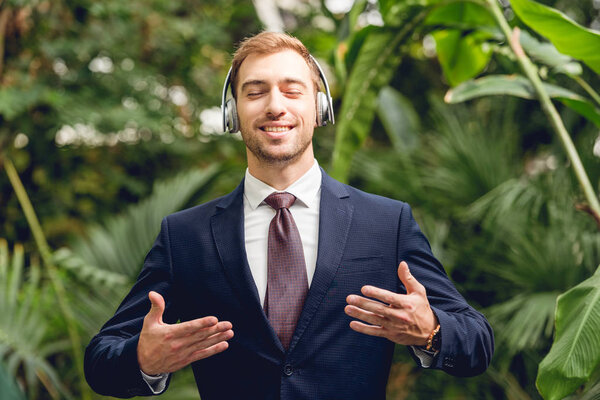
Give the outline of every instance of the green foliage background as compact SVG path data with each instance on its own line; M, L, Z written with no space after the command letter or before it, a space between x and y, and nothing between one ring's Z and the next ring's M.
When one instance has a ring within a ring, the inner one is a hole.
M244 146L236 135L220 135L220 95L235 43L267 27L279 26L302 39L325 68L332 88L338 124L315 131L317 158L331 173L364 190L407 201L453 281L471 304L485 313L495 329L497 348L491 369L474 379L454 379L439 371L418 370L403 347L398 347L388 387L389 399L538 399L535 383L538 366L552 345L556 297L593 275L600 262L600 244L596 222L576 207L585 201L565 155L537 102L505 96L477 98L456 106L442 103L448 89L478 75L514 75L517 64L489 17L477 5L429 13L426 7L435 1L355 1L352 9L332 13L327 1L271 1L278 19L265 18L250 1L2 0L0 8L0 163L14 163L52 250L52 262L65 289L84 346L110 316L137 275L164 214L223 195L237 185L245 167ZM60 299L4 167L0 176L0 273L0 397L41 399L56 398L101 398L87 390L78 369ZM574 141L596 193L599 185L598 126L563 103L558 103L560 114ZM598 29L600 4L589 0L542 2L562 10L581 25ZM561 69L535 59L547 81L585 98L588 94ZM198 398L189 369L176 373L165 399ZM593 399L600 391L598 371L572 397ZM592 69L582 66L578 75L597 91L600 79ZM502 1L509 23L528 29ZM510 95L512 89L501 80L499 87Z

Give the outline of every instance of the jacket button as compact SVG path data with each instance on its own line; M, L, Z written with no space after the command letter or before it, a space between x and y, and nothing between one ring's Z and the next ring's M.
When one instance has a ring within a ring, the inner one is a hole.
M443 366L447 368L453 368L454 366L454 359L450 357L445 357L443 362Z
M284 375L289 376L291 376L293 373L293 369L292 365L288 364L286 364L283 369L283 371Z

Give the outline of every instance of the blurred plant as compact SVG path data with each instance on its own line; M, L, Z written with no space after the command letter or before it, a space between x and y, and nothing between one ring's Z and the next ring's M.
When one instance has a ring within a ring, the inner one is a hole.
M47 359L56 353L67 350L69 346L68 341L49 341L46 334L48 323L45 313L53 302L40 281L41 275L40 268L35 262L25 268L25 258L23 248L19 243L14 246L13 255L10 254L6 240L0 239L0 316L0 364L4 364L8 375L22 382L30 399L36 397L41 383L53 398L73 398L64 386L58 373ZM28 279L24 278L26 268L30 272Z
M590 121L600 126L599 95L580 76L582 67L569 57L580 59L596 72L600 71L600 61L596 50L600 44L600 34L582 27L557 10L530 0L512 0L510 5L520 20L538 33L547 37L552 43L543 43L527 34L522 35L518 27L511 29L502 10L495 0L487 0L483 2L457 3L438 8L437 13L445 15L434 23L462 23L465 15L469 15L467 26L461 26L455 39L459 43L450 45L442 40L437 40L440 62L451 84L455 85L479 74L488 61L459 76L453 73L463 65L459 60L467 61L472 57L468 52L452 51L453 63L444 62L444 51L455 45L469 47L468 38L476 34L484 39L505 38L513 53L504 52L514 58L527 78L499 76L490 76L466 82L448 92L445 98L449 103L492 94L508 94L528 98L538 98L550 124L559 138L587 201L578 207L589 212L600 228L600 204L576 149L550 97L555 97ZM600 362L600 347L592 337L579 333L600 330L600 317L570 319L573 330L565 330L563 319L576 310L584 309L591 316L600 314L600 296L576 297L577 289L573 288L560 297L558 307L571 307L556 315L557 334L555 344L540 365L537 383L540 392L546 399L561 399L587 381ZM536 299L519 297L494 309L505 316L513 313L512 323L505 327L511 329L513 348L518 349L533 345L537 336L534 331L544 330L548 336L551 331L550 321L552 292L537 295ZM513 261L529 260L536 265L535 260L544 260L542 271L554 265L561 268L574 265L572 250L564 246L563 235L553 236L550 228L542 243L531 242L529 248L521 247L522 254ZM553 68L555 73L562 73L573 77L586 90L589 99L559 87L546 84L541 80L546 74L532 62L527 53ZM564 290L581 281L585 276L580 275L578 279L559 280L560 286L568 283ZM501 36L494 35L495 26L491 26L490 14L500 30ZM576 287L593 284L594 276ZM518 321L529 321L526 328L518 328ZM481 43L477 48L483 54L486 50ZM527 280L520 269L518 279ZM548 271L552 277L557 278L556 271ZM555 251L562 248L563 258ZM565 228L573 226L570 219ZM546 258L547 253L558 257ZM447 30L436 31L438 36ZM571 209L570 204L564 204L567 210ZM466 31L472 32L468 35L460 35ZM527 335L523 329L530 330Z
M218 176L223 176L224 168L220 165L214 165L204 170L195 170L183 172L168 180L156 183L152 195L137 204L131 205L121 214L108 219L103 225L90 226L86 235L73 241L72 246L59 249L54 255L54 261L62 268L71 272L75 278L69 291L77 317L89 338L97 333L102 324L109 319L135 280L141 269L145 257L157 235L160 227L160 221L164 216L179 210L190 204L192 200L205 199L210 187Z
M1 1L0 45L3 67L0 77L0 153L10 157L36 207L51 247L58 247L72 235L81 234L87 222L97 222L119 210L119 202L135 202L151 193L153 179L164 179L176 171L209 164L226 158L242 160L238 138L222 135L214 119L219 120L219 96L233 43L260 28L251 3L231 0L196 3L157 0L124 2L116 0L100 2L78 1ZM0 176L0 229L9 240L29 243L31 236L18 211L18 203L7 180Z
M64 284L52 259L52 252L49 246L34 209L31 203L26 191L12 162L9 158L0 159L3 163L4 168L21 206L24 215L34 236L38 251L41 256L45 270L50 279L58 305L65 322L70 341L71 348L75 361L75 367L80 377L80 383L81 397L85 400L90 399L91 393L90 389L84 382L82 343L80 338L78 324L73 314L71 305L68 300Z
M7 400L26 400L25 396L19 388L13 379L5 370L4 364L0 363L0 398Z

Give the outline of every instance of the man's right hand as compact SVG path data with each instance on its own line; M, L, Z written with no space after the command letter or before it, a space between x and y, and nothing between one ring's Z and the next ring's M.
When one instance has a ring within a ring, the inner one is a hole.
M163 322L162 317L165 307L165 301L159 293L152 291L148 295L152 305L144 320L137 348L137 357L140 368L146 375L155 375L177 371L195 361L206 358L228 349L228 340L233 337L232 324L227 321L219 322L216 317L210 316L176 324L167 324Z

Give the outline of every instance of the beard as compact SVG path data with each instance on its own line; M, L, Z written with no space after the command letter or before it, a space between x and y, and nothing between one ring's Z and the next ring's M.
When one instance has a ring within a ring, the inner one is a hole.
M272 165L278 164L280 165L292 162L301 157L309 147L312 141L312 135L302 135L297 131L293 143L285 144L286 150L278 149L276 145L269 145L262 141L261 138L253 133L248 133L241 127L241 134L247 148L257 159L267 164ZM273 152L268 148L273 146Z

